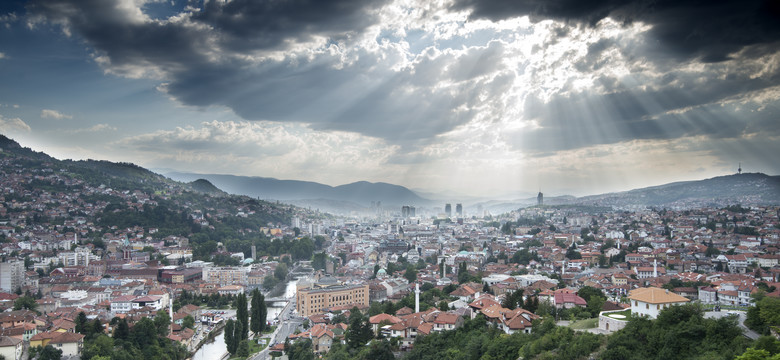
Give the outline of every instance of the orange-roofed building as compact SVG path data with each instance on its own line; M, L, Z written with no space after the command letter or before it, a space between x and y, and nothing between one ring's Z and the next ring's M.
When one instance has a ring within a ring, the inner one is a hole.
M635 315L645 315L651 318L656 318L662 309L675 305L681 305L690 301L689 299L662 288L653 287L633 289L628 296L631 304L631 312Z

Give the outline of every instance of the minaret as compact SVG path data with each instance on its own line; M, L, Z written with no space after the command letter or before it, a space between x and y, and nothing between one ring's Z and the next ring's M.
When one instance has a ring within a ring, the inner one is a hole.
M561 271L561 276L563 279L563 276L565 273L566 262L564 261L563 260Z
M420 294L419 283L416 283L415 286L415 313L419 313L420 309L419 308L419 300Z
M173 332L173 328L172 326L174 322L173 321L173 298L171 295L169 298L169 314L171 323L170 324L170 333L172 336Z
M658 277L657 268L657 259L654 259L653 273L653 277L656 278Z

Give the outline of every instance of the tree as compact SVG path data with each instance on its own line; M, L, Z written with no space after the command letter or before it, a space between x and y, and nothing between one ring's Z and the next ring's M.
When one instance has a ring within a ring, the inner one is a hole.
M245 358L249 355L249 348L248 341L249 340L245 339L240 341L236 351L236 355L240 357Z
M188 315L184 317L182 321L182 326L185 328L195 329L194 328L195 321L194 318L190 315Z
M467 263L465 262L461 262L458 267L458 282L461 284L467 283L470 279L470 275L467 268Z
M251 318L250 329L256 336L264 330L265 326L266 318L266 314L264 297L259 289L255 288L251 294L252 298L251 303Z
M327 253L323 252L318 252L320 253L315 253L312 257L312 267L316 270L321 270L325 269L327 260L328 260L328 256Z
M371 343L367 350L361 351L360 357L361 359L382 360L395 360L390 343L386 340L378 340Z
M590 286L584 286L578 291L577 292L577 296L579 296L585 300L587 302L594 296L602 298L606 298L606 297L601 290Z
M767 350L762 349L748 348L743 354L735 358L735 360L780 360L780 355L776 355L772 356Z
M140 349L144 348L151 345L157 345L158 331L153 321L147 317L143 317L140 321L136 322L130 331L129 339Z
M62 350L56 348L51 345L46 345L39 353L38 360L60 360L62 357Z
M357 307L353 307L350 313L349 322L349 326L346 332L345 337L348 346L353 349L357 349L362 346L372 338L373 338L373 332L370 325Z
M128 323L127 323L126 319L122 318L114 317L111 322L115 327L114 328L113 338L116 339L126 340L129 339L130 332Z
M488 284L486 282L483 286L482 292L484 293L488 293L492 294L492 292Z
M417 280L417 270L415 266L410 264L409 263L403 276L411 283Z
M523 307L525 309L535 314L539 306L539 301L537 296L530 296L526 301Z
M720 251L716 248L712 246L711 241L710 244L707 248L705 252L705 256L710 257L716 256L720 254Z
M168 335L170 331L171 319L168 313L164 310L159 310L156 315L154 319L154 325L157 331L158 335L163 337Z
M234 350L233 355L237 349L239 342L244 339L242 339L242 335L245 331L245 329L243 329L243 324L240 320L235 320L234 322L233 343L234 341L233 348Z
M577 251L573 243L572 246L568 248L567 253L566 251L565 257L572 260L576 259L580 259L582 258L581 253Z
M263 284L263 288L269 290L275 287L279 282L274 275L269 274L264 277Z
M224 339L226 346L228 352L232 354L236 352L237 348L234 335L235 335L235 323L233 319L229 319L226 323L224 330Z
M87 326L88 320L86 314L82 311L80 312L79 312L75 320L75 331L78 333L85 335L89 335L89 330L91 330L91 327L88 331Z
M283 263L279 263L276 268L274 272L274 276L277 280L281 281L285 280L288 273L288 269L287 265Z
M239 340L243 340L248 338L249 325L249 316L247 306L247 299L246 294L243 293L238 295L236 299L236 303L237 313L236 312L237 321L241 323L241 331L237 332L239 336L238 337Z
M285 352L287 353L289 360L314 360L314 355L312 349L312 344L310 339L304 339L306 340L297 341L293 344L285 343Z
M89 325L88 323L88 327L91 327L90 335L89 335L91 338L106 334L104 332L105 330L99 318L95 318Z
M21 296L14 301L13 310L20 310L24 309L32 311L37 312L38 305L34 298L27 296Z
M94 357L105 356L110 357L114 349L114 340L110 337L106 335L97 336L93 341L85 342L84 351L83 349L82 358L87 359L93 359Z
M524 305L523 299L524 293L524 289L518 289L511 293L507 293L503 303L502 302L502 307L510 309L514 309L518 307L518 306L522 308Z

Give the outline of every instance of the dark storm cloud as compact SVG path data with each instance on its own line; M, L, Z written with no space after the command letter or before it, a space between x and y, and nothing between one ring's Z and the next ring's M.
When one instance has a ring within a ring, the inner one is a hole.
M239 50L277 47L288 40L307 41L312 36L339 36L346 33L358 31L377 22L373 11L387 1L381 0L368 1L364 0L299 0L277 1L235 0L229 2L209 1L205 3L202 10L193 15L192 21L209 25L219 30L225 44L231 49Z
M214 53L230 50L223 55L231 55L231 51L284 50L285 46L308 41L314 36L337 38L353 31L359 31L376 21L372 11L385 1L372 1L343 0L339 1L306 0L266 1L236 0L227 2L217 1L205 1L202 8L180 18L167 21L144 21L136 14L115 1L97 0L31 0L26 7L32 18L40 18L58 24L81 36L98 50L106 54L114 66L129 65L154 65L165 71L188 70L213 59Z
M630 1L608 0L585 1L579 0L455 0L455 9L472 9L472 18L485 18L496 20L528 15L534 20L552 19L592 25L609 16L624 22L640 21L652 25L651 35L673 53L685 58L697 57L709 63L728 59L730 54L750 46L749 56L759 56L766 53L777 51L780 37L780 2L773 0L737 0L723 1L701 0L662 0L658 1L636 0Z
M168 71L208 61L202 51L205 47L207 39L195 28L174 22L144 21L120 6L119 2L99 0L33 0L26 7L32 19L42 19L62 26L68 31L83 37L89 44L109 58L112 66L134 65L139 66L152 65Z

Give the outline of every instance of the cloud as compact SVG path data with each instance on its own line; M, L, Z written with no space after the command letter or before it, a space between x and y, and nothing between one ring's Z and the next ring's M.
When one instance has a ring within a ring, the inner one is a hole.
M0 116L0 132L6 133L10 132L21 131L26 132L30 132L31 130L30 126L23 121L19 118L7 118L1 115Z
M641 0L628 1L610 0L583 1L573 0L553 0L549 1L527 0L516 1L498 0L455 0L453 9L470 9L472 18L484 18L498 20L527 15L536 21L550 19L582 24L591 26L608 17L625 22L642 22L652 25L651 35L680 57L693 58L716 62L730 59L731 55L747 48L751 49L751 57L777 51L780 37L780 6L777 2L761 0L704 2L694 0L649 2Z
M60 120L65 119L72 119L72 115L67 115L55 110L47 109L45 109L41 111L40 117L43 118L48 118Z
M78 133L86 133L106 131L115 131L118 129L117 128L108 124L97 124L93 126L88 128L70 130L66 132L75 134Z
M379 181L392 172L382 166L386 160L397 148L380 140L352 133L338 132L317 132L300 125L285 125L266 122L211 121L202 123L199 127L181 127L126 138L116 142L115 146L127 153L142 153L149 167L166 167L198 172L218 172L251 175L269 176L292 179L315 179L322 182L340 184L346 178L354 181L372 177L374 181Z
M469 135L505 145L507 149L527 152L534 156L638 139L661 140L700 136L714 138L738 137L757 132L775 133L778 127L772 121L780 94L773 90L780 79L779 22L768 21L777 13L763 1L709 3L694 7L690 1L653 3L610 0L584 1L563 0L518 2L457 0L450 4L415 1L300 0L265 2L242 0L205 2L200 8L168 9L166 17L151 13L148 1L58 0L32 0L28 6L28 21L59 24L66 33L82 38L94 51L94 60L107 72L130 77L151 77L161 80L160 90L180 103L197 107L227 107L243 120L280 122L323 133L349 132L402 148L390 161L415 164L449 152L437 148L434 144L469 129ZM177 137L164 139L186 147L203 145L181 137L185 132L195 139L203 129L182 128ZM284 143L261 151L287 153ZM257 147L239 148L235 151L256 151Z
M0 59L2 59L6 58L6 55L2 52L0 52Z

